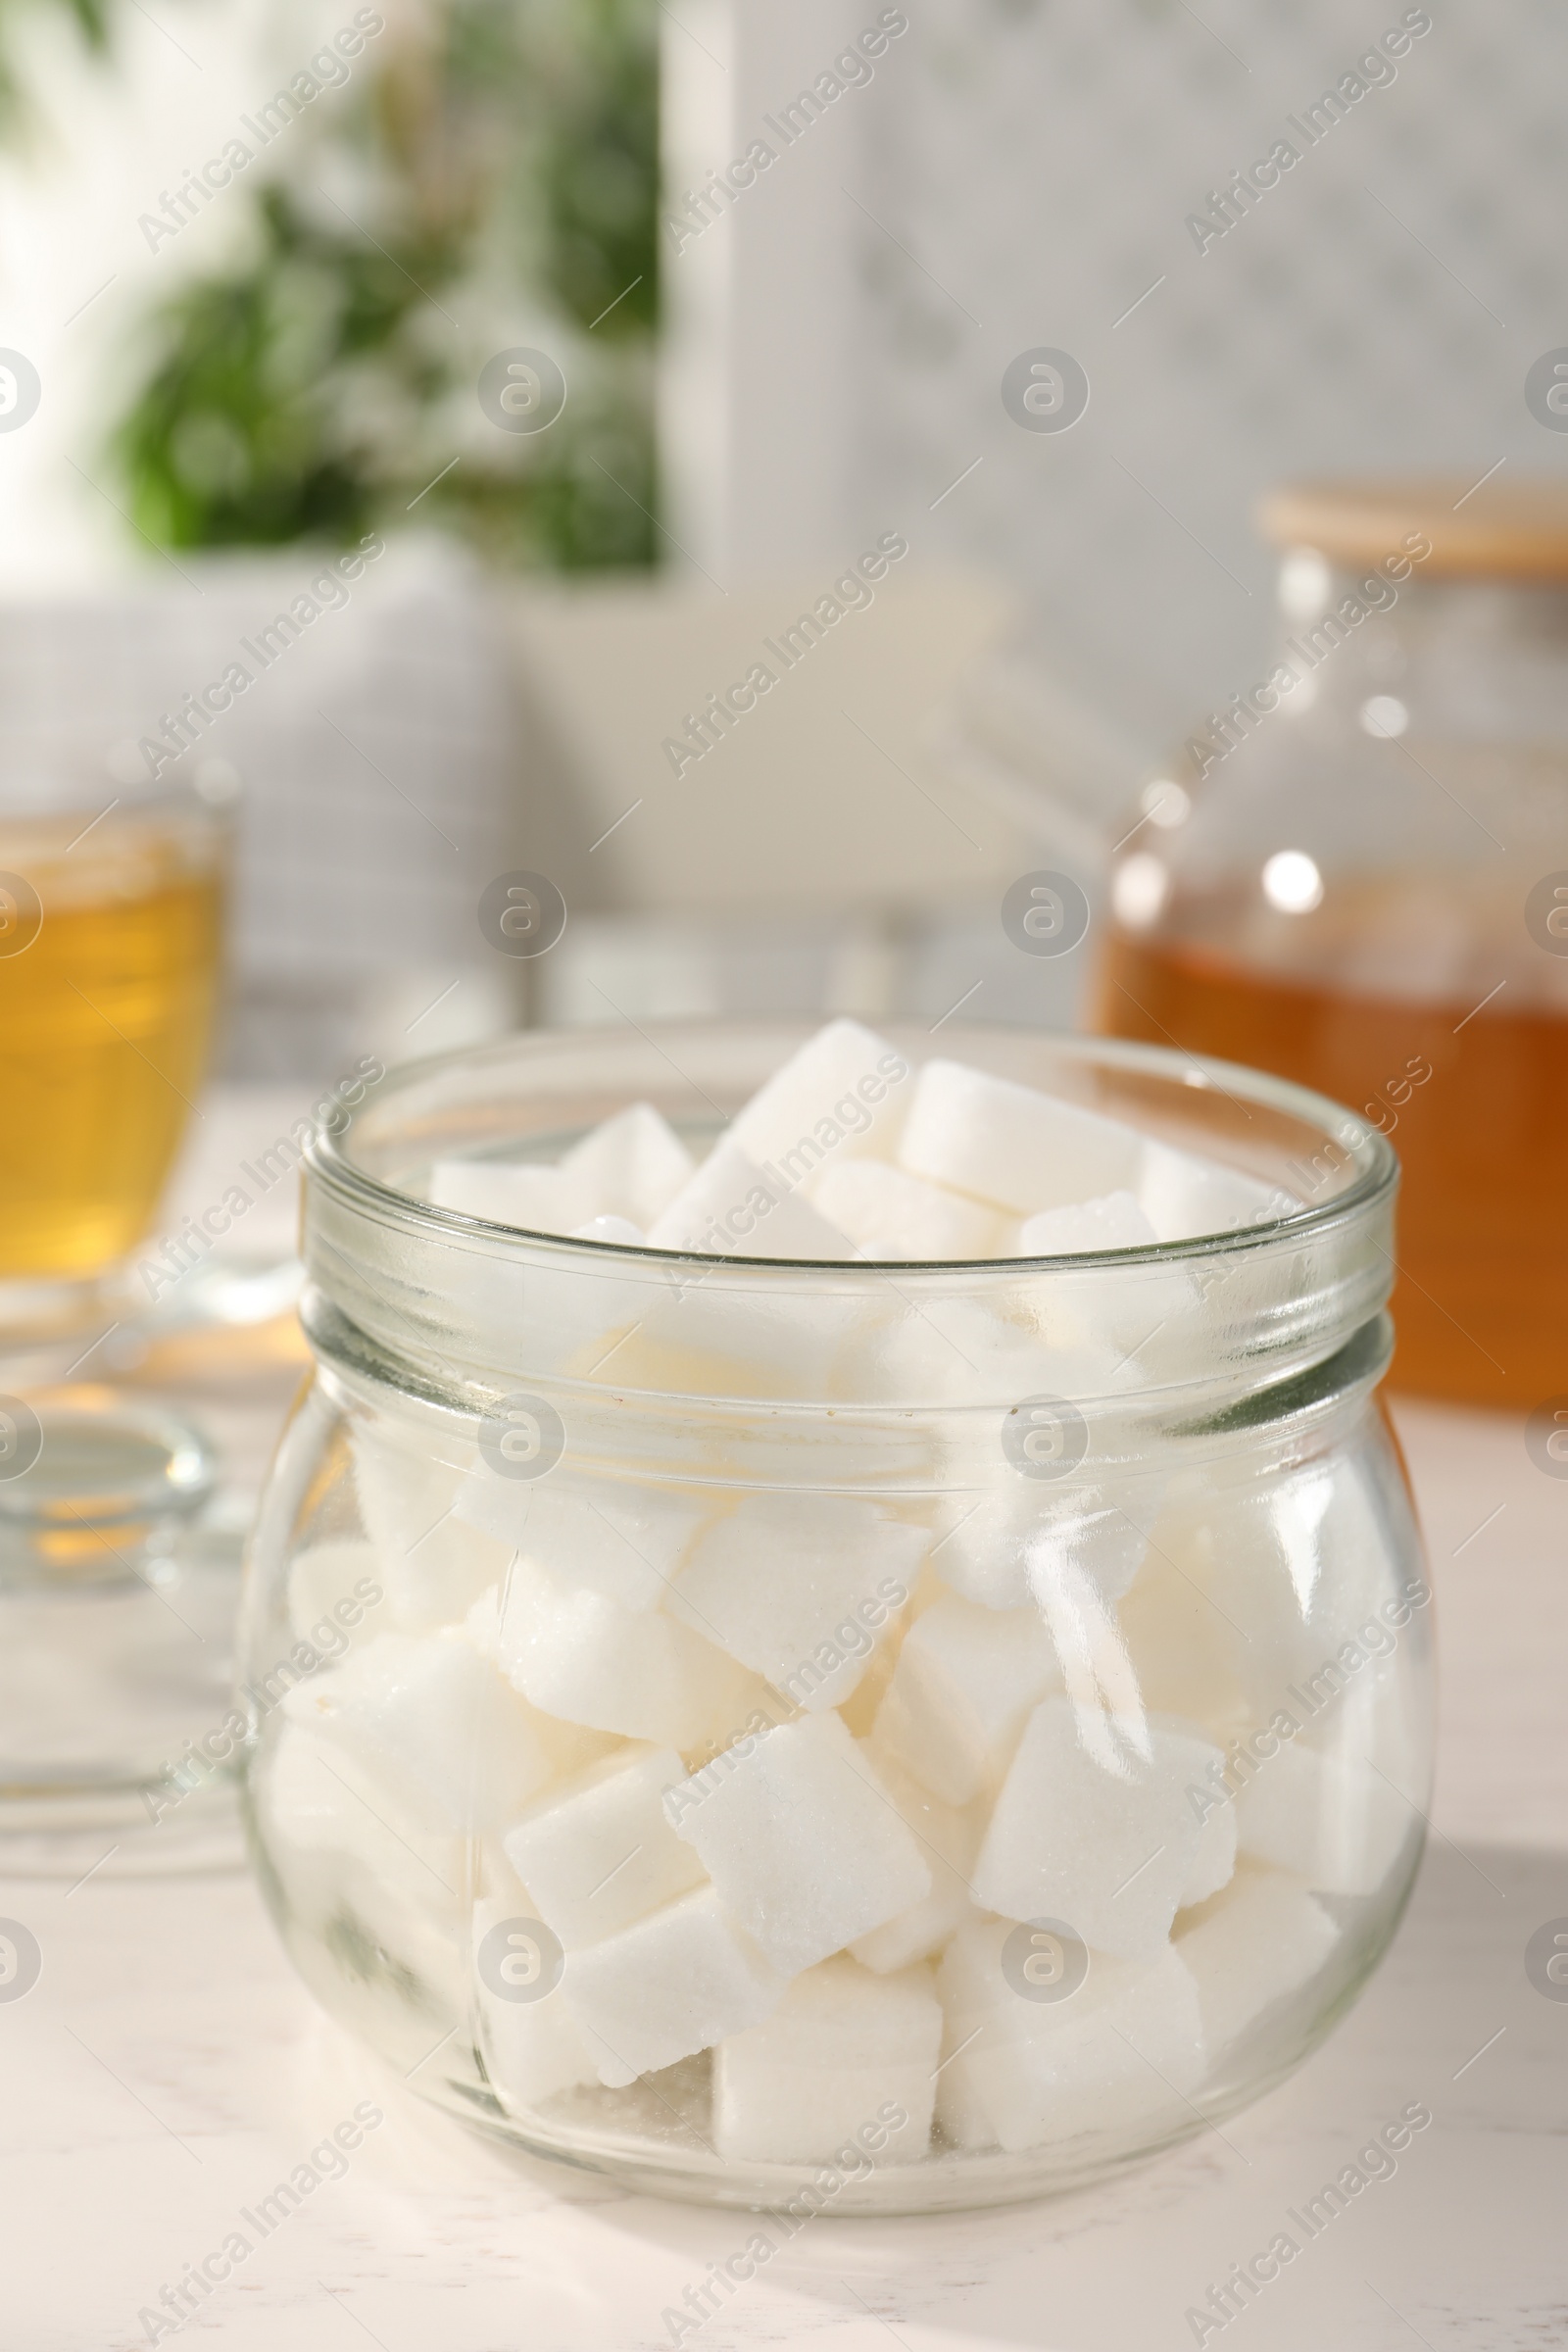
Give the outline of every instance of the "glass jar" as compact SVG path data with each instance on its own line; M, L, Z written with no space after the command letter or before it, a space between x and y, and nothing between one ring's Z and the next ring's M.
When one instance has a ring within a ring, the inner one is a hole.
M926 1265L778 1263L530 1235L422 1204L432 1163L462 1155L549 1158L615 1108L650 1100L693 1142L710 1138L801 1040L796 1031L689 1028L651 1038L533 1034L399 1073L309 1155L303 1318L318 1366L283 1438L255 1536L240 1635L252 1830L260 1880L296 1965L330 2011L437 2101L520 2145L660 2191L785 2212L916 2211L995 2202L1077 2182L1203 2129L1294 2069L1350 2000L1392 1935L1417 1865L1429 1768L1429 1593L1401 1472L1374 1394L1386 1366L1394 1152L1366 1123L1280 1082L1150 1050L975 1029L943 1037L955 1058L1086 1102L1279 1186L1320 1164L1314 1201L1213 1239L1066 1258ZM892 1033L905 1071L928 1039Z
M1403 1168L1395 1384L1418 1393L1531 1408L1562 1384L1562 1331L1568 1324L1568 1226L1561 1213L1562 1169L1568 1156L1568 489L1496 481L1317 486L1280 492L1263 509L1264 525L1284 553L1280 591L1287 632L1272 670L1204 720L1167 773L1151 781L1112 876L1113 930L1100 971L1097 1026L1245 1061L1332 1094L1396 1139Z

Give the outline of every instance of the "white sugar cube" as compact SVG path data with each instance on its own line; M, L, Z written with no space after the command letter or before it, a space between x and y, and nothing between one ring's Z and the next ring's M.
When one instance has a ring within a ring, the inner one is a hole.
M377 1608L384 1595L375 1546L364 1539L342 1538L316 1544L296 1554L288 1570L288 1614L292 1634L329 1657L375 1629Z
M567 1478L559 1470L539 1480L504 1479L482 1464L464 1482L456 1507L457 1519L480 1529L546 1569L565 1583L585 1586L634 1612L661 1606L695 1534L708 1514L709 1503L689 1491L628 1480Z
M992 1258L1004 1254L1011 1240L1011 1222L982 1204L875 1159L839 1159L822 1168L811 1188L812 1204L854 1243L861 1256L873 1261L931 1261Z
M1037 1610L996 1611L949 1593L924 1612L908 1630L875 1727L875 1743L904 1765L932 1794L952 1805L962 1805L991 1788L1007 1766L1027 1713L1049 1691L1061 1686L1061 1671L1051 1640Z
M1224 1466L1184 1479L1157 1534L1163 1553L1196 1581L1213 1603L1216 1640L1230 1627L1235 1665L1253 1722L1267 1723L1282 1709L1300 1722L1332 1705L1375 1654L1392 1652L1404 1607L1395 1562L1410 1557L1414 1541L1406 1501L1374 1456L1316 1457L1264 1481Z
M864 1755L835 1714L799 1718L730 1751L670 1792L665 1804L671 1824L698 1851L727 1911L776 1967L791 1975L817 1963L931 1893L933 1879L913 1836Z
M473 1909L470 1945L476 1960L485 1948L485 1966L474 1970L474 1998L478 2047L492 2087L508 2112L528 2111L559 2092L598 2081L588 2049L567 2006L561 1983L533 1998L527 1972L537 1965L537 1945L529 1951L528 1926L541 1917L531 1895L519 1886L482 1896ZM516 1950L497 1950L497 1943Z
M552 1729L460 1631L427 1637L380 1633L334 1669L295 1685L282 1703L289 1718L351 1755L368 1785L386 1792L388 1801L458 1833L477 1833L511 1818L547 1786L561 1768Z
M477 1455L471 1440L411 1433L354 1423L349 1427L356 1494L365 1531L376 1551L389 1620L408 1632L431 1631L461 1622L476 1598L505 1572L510 1552L498 1540L455 1518L457 1499Z
M857 1288L834 1276L779 1275L767 1268L737 1271L690 1267L666 1274L625 1343L613 1347L590 1374L602 1385L690 1396L822 1399L834 1396L840 1357L867 1317L867 1303Z
M1178 1898L1179 1911L1200 1905L1229 1884L1236 1870L1238 1847L1238 1826L1235 1802L1211 1787L1198 1801L1203 1813L1199 1841Z
M698 1253L799 1260L849 1260L856 1254L845 1236L778 1176L765 1173L728 1138L722 1139L647 1231L650 1247Z
M921 1068L898 1151L899 1163L909 1172L1026 1217L1047 1208L1065 1207L1117 1191L1136 1191L1144 1141L1135 1129L1058 1098L947 1060L934 1059Z
M545 1713L602 1731L688 1749L741 1726L751 1710L749 1680L730 1657L660 1611L631 1611L593 1590L571 1584L536 1563L523 1563L508 1578L499 1616L494 1598L480 1603L469 1625L480 1644L493 1643L498 1662L513 1684Z
M1162 1946L1200 1848L1203 1819L1198 1801L1224 1761L1218 1750L1181 1731L1140 1722L1129 1737L1109 1718L1060 1697L1043 1700L1028 1722L995 1808L972 1879L977 1903L1012 1919L1058 1918L1098 1951L1132 1960L1152 1958Z
M1009 2154L1083 2137L1122 2140L1137 2131L1152 2136L1193 2113L1186 2099L1202 2076L1205 2059L1197 1986L1178 1954L1166 1945L1146 1963L1117 1960L1091 1949L1087 1976L1065 1998L1036 1999L1024 1967L1030 1931L1002 1921L978 1921L960 1930L944 1957L938 1980L945 2012L944 2060L938 2080L938 2118L949 2137L969 2148L999 2145Z
M830 1708L849 1696L914 1584L928 1540L925 1530L888 1517L870 1500L839 1495L762 1493L746 1496L737 1509L714 1523L698 1540L667 1603L672 1616L758 1673L795 1702L814 1710Z
M1030 1596L1042 1607L1048 1606L1054 1593L1080 1577L1088 1579L1105 1604L1112 1604L1133 1586L1149 1553L1147 1530L1157 1509L1157 1491L1151 1491L1151 1481L1130 1482L1115 1499L1116 1490L1097 1483L1055 1491L1044 1504L1025 1544L1025 1574Z
M786 1184L800 1184L825 1162L863 1153L888 1156L910 1092L910 1070L906 1058L881 1038L852 1019L840 1018L823 1027L775 1073L731 1122L726 1139L756 1163L773 1162Z
M931 1551L932 1568L955 1592L984 1607L1002 1611L1040 1606L1062 1582L1069 1567L1090 1578L1101 1594L1110 1602L1134 1585L1148 1555L1147 1530L1156 1513L1157 1493L1147 1480L1066 1487L1025 1477L1007 1465L980 1492L959 1491L942 1501L939 1532Z
M961 1809L939 1803L912 1776L873 1745L868 1752L872 1768L912 1835L932 1880L931 1892L851 1942L852 1957L880 1975L900 1970L937 1953L971 1911L969 1880L983 1826L981 1805Z
M616 1218L646 1231L674 1199L694 1171L693 1157L665 1119L648 1102L639 1102L609 1118L566 1152L560 1165L563 1175L592 1205L587 1214L596 1219Z
M845 1363L846 1384L852 1393L919 1404L996 1402L1004 1409L1018 1399L1046 1393L1067 1395L1103 1388L1114 1360L1103 1348L1058 1348L1051 1337L999 1308L990 1297L944 1294L905 1303L897 1287L888 1293L881 1314L867 1320Z
M763 2021L781 1998L786 1984L730 1919L712 1889L703 1887L612 1936L567 1956L563 1981L566 2001L602 2083L622 2086Z
M1144 1708L1150 1713L1180 1713L1202 1725L1209 1735L1224 1740L1251 1727L1252 1719L1241 1677L1241 1638L1233 1623L1206 1591L1190 1552L1177 1550L1168 1522L1155 1519L1147 1560L1117 1608L1119 1628Z
M591 1188L560 1166L480 1160L448 1160L435 1163L428 1182L428 1198L433 1205L502 1226L526 1231L565 1234L599 1211Z
M294 1871L282 1857L300 1855L325 1859L331 1866L321 1883L323 1895L353 1868L418 1913L456 1920L466 1890L466 1839L458 1829L433 1821L426 1810L401 1807L370 1765L313 1729L287 1720L275 1732L251 1774L250 1787L265 1839L292 1886Z
M1317 1891L1364 1896L1377 1890L1398 1861L1420 1818L1416 1808L1369 1765L1351 1756L1320 1752L1298 1739L1281 1742L1276 1753L1261 1761L1235 1800L1241 1850L1296 1874Z
M714 2054L713 2128L717 2152L731 2161L823 2163L891 2108L907 2119L897 2128L896 2161L914 2162L925 2154L930 2134L943 2018L930 1969L913 1968L877 1977L841 1955L798 1976L766 2021L720 2042Z
M1148 1138L1139 1178L1138 1195L1141 1207L1160 1242L1257 1229L1299 1207L1290 1196L1233 1169Z
M702 1884L705 1875L694 1851L672 1831L662 1808L664 1790L687 1778L685 1764L673 1749L636 1745L620 1748L585 1773L560 1785L506 1831L502 1841L509 1861L530 1890L542 1918L568 1951L613 1934Z
M1153 1244L1157 1237L1153 1226L1131 1192L1116 1191L1099 1198L1036 1212L1023 1221L1013 1246L1016 1255L1045 1256L1136 1249Z
M1180 1927L1175 1947L1196 1980L1206 2040L1212 2056L1237 2039L1267 2007L1304 1986L1326 1961L1341 1933L1333 1919L1297 1879L1251 1866L1241 1870L1230 1886Z
M403 1878L370 1869L361 1853L340 1843L306 1846L291 1842L276 1824L266 1824L268 1858L280 1880L292 1925L290 1950L309 1987L331 2009L349 2002L377 2048L406 2071L414 2070L443 2036L470 2031L471 1994L466 1957L469 1892L460 1869L450 1875L458 1898L439 1885L432 1900L416 1886L405 1852Z

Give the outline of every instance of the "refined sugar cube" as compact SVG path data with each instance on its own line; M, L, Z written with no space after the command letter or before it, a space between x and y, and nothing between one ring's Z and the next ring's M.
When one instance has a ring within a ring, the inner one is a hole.
M594 2083L598 2079L584 2039L571 2015L561 1983L535 1999L513 1999L498 1991L475 1970L474 1992L478 2046L489 2080L502 2105L510 2111L530 2110L562 2090ZM492 1931L507 1929L512 1922L537 1920L541 1915L530 1893L516 1886L481 1897L474 1907L470 1944L475 1954Z
M1095 1950L1129 1960L1152 1959L1162 1947L1200 1847L1202 1828L1199 1799L1224 1761L1218 1750L1183 1732L1142 1723L1123 1737L1113 1719L1056 1696L1043 1701L1030 1717L993 1814L972 1879L977 1904L1018 1921L1047 1917L1062 1920Z
M899 1165L918 1176L1028 1217L1043 1209L1068 1207L1116 1191L1136 1191L1144 1142L1136 1130L1074 1103L951 1061L934 1058L920 1070L898 1151Z
M337 1668L296 1685L282 1703L290 1717L352 1754L368 1785L387 1791L391 1801L458 1833L479 1832L511 1817L548 1785L560 1768L551 1729L461 1633L454 1631L431 1637L382 1633L354 1652Z
M909 1064L887 1042L857 1022L846 1018L832 1021L798 1051L732 1120L725 1139L756 1164L773 1163L787 1186L808 1181L824 1163L868 1152L886 1158L896 1138L910 1089Z
M566 1479L560 1470L541 1480L509 1480L481 1465L464 1482L456 1507L456 1518L490 1535L566 1583L585 1586L634 1612L659 1607L665 1601L677 1569L710 1506L689 1491L627 1480Z
M1140 1204L1160 1243L1256 1228L1299 1208L1299 1203L1283 1193L1232 1169L1147 1139L1138 1187Z
M856 1255L845 1235L776 1175L768 1175L728 1139L719 1143L648 1230L650 1247L710 1254L803 1260L846 1260Z
M1024 1546L1025 1579L1030 1595L1040 1606L1048 1606L1054 1592L1073 1587L1075 1579L1088 1579L1102 1601L1111 1605L1133 1586L1149 1553L1147 1530L1158 1500L1143 1482L1127 1490L1122 1500L1106 1500L1106 1490L1097 1485L1062 1490L1042 1506Z
M986 1398L1009 1404L1042 1392L1064 1395L1104 1387L1112 1359L1102 1349L1061 1351L1051 1337L998 1309L988 1298L948 1294L906 1304L896 1287L881 1303L884 1312L857 1335L858 1352L850 1376L879 1396L927 1405L949 1402L969 1405Z
M781 1285L761 1270L748 1279L728 1275L722 1283L709 1281L707 1270L666 1281L624 1345L613 1348L597 1377L620 1389L648 1389L685 1395L821 1399L832 1395L842 1355L865 1318L866 1302L828 1277L819 1288L814 1278L796 1275Z
M477 1597L505 1572L510 1552L500 1541L455 1518L457 1500L475 1458L472 1441L456 1442L439 1456L421 1450L399 1434L355 1423L349 1431L355 1489L365 1532L376 1550L388 1617L406 1632L432 1631L461 1622Z
M763 2021L781 1998L786 1984L725 1912L712 1889L703 1887L599 1942L568 1954L562 1982L566 2001L602 2083L622 2086Z
M1019 1255L1044 1256L1135 1249L1154 1244L1158 1236L1132 1192L1118 1191L1092 1200L1040 1211L1024 1220L1016 1236L1015 1250Z
M694 1172L694 1158L666 1120L651 1105L642 1102L611 1117L566 1152L561 1163L563 1172L592 1201L592 1216L614 1217L646 1230L668 1205Z
M353 1868L418 1912L456 1919L466 1886L466 1841L462 1831L433 1820L425 1810L401 1808L392 1792L381 1786L372 1763L298 1722L285 1722L251 1774L252 1792L270 1850L330 1859L329 1886Z
M943 1499L937 1513L939 1530L930 1554L931 1567L944 1583L966 1599L991 1610L1011 1611L1033 1604L1027 1570L1028 1544L1043 1512L1040 1494L1008 1468L992 1489L978 1494L963 1492Z
M1281 1710L1302 1723L1333 1707L1373 1658L1393 1653L1399 1615L1408 1619L1391 1562L1409 1555L1412 1537L1403 1496L1389 1492L1371 1463L1354 1457L1310 1460L1287 1475L1252 1483L1234 1473L1186 1478L1158 1537L1165 1554L1198 1583L1213 1604L1213 1635L1222 1645L1229 1629L1234 1665L1253 1723L1267 1723Z
M910 1774L873 1745L868 1754L873 1769L912 1835L932 1880L931 1892L851 1942L853 1958L879 1975L901 1970L939 1951L972 1910L969 1880L983 1826L982 1807L956 1808L939 1802Z
M1399 1859L1420 1817L1413 1805L1365 1762L1348 1755L1320 1752L1298 1738L1281 1743L1241 1789L1235 1802L1241 1850L1292 1872L1320 1892L1363 1896L1376 1891Z
M545 1713L600 1730L688 1750L742 1725L749 1714L749 1681L733 1659L661 1611L630 1611L599 1592L575 1585L535 1563L522 1563L509 1576L500 1599L481 1601L469 1625L480 1645L492 1645L498 1662L513 1684Z
M1148 1713L1178 1713L1193 1719L1221 1740L1251 1726L1251 1716L1241 1677L1239 1631L1210 1596L1195 1568L1191 1553L1177 1550L1168 1523L1155 1519L1147 1560L1117 1608L1119 1629L1143 1706Z
M997 1611L950 1593L917 1618L906 1635L875 1727L875 1743L905 1766L934 1796L959 1807L990 1788L1005 1769L1027 1713L1049 1691L1061 1686L1061 1672L1052 1641L1036 1609Z
M672 1790L665 1801L670 1822L701 1855L727 1913L743 1928L774 1966L790 1975L812 1966L931 1893L933 1880L916 1840L864 1754L835 1715L806 1716L741 1744Z
M433 1205L491 1223L526 1231L564 1234L599 1212L591 1189L564 1166L477 1160L437 1161L429 1178L428 1195Z
M848 1237L862 1257L875 1261L938 1261L996 1257L1004 1253L1011 1240L1010 1222L982 1204L877 1160L864 1158L836 1160L821 1171L811 1189L812 1204Z
M1004 1921L978 1921L958 1931L938 1971L945 2015L944 2059L938 2079L938 2118L950 2139L971 2148L999 2145L1009 2154L1080 2137L1154 2132L1192 2114L1187 2098L1204 2072L1205 2057L1197 1985L1175 1950L1167 1944L1145 1963L1115 1959L1091 1949L1087 1975L1075 1991L1057 2000L1034 2000L1018 1988L1017 1930Z
M734 2161L824 2163L867 2125L890 2121L889 2108L905 2118L890 2140L894 2161L911 2163L925 2154L931 2128L943 2018L930 1970L916 1967L878 1977L841 1955L797 1977L767 2020L718 2043L714 2056L713 2130L718 2154Z
M296 1554L288 1571L288 1613L292 1635L330 1657L354 1640L365 1640L374 1630L377 1605L384 1595L374 1545L361 1539L346 1538L323 1541Z
M1335 1922L1298 1880L1253 1866L1242 1868L1229 1887L1180 1925L1175 1947L1197 1983L1205 2039L1212 2056L1234 2041L1271 2004L1301 1988L1325 1962L1340 1934Z
M662 1806L666 1789L687 1778L685 1764L673 1749L638 1745L620 1748L585 1773L559 1786L506 1832L502 1842L510 1863L530 1889L539 1914L568 1951L611 1936L703 1883L705 1874L695 1853L672 1830Z
M674 1618L757 1672L797 1704L822 1711L849 1697L914 1583L929 1539L923 1529L888 1518L870 1501L850 1496L764 1493L753 1494L700 1537L667 1604Z
M1199 1801L1204 1808L1199 1842L1180 1893L1178 1908L1184 1910L1203 1903L1227 1885L1235 1873L1238 1847L1238 1829L1235 1802L1211 1789Z

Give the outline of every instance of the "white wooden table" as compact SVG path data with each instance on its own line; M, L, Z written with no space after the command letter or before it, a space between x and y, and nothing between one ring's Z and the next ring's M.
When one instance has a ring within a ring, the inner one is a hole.
M917 2222L815 2222L701 2329L679 2339L706 2352L750 2352L810 2340L835 2352L942 2352L1017 2343L1052 2352L1163 2352L1197 2340L1186 2312L1410 2100L1430 2106L1434 2125L1223 2331L1224 2343L1269 2352L1542 2351L1568 2338L1568 2005L1538 1994L1522 1966L1529 1935L1568 1909L1568 1488L1531 1465L1517 1421L1407 1406L1398 1415L1420 1497L1442 1606L1443 1749L1436 1825L1419 1889L1391 1955L1353 2015L1296 2080L1237 2120L1111 2184L1029 2208ZM0 1883L0 1912L25 1921L40 1941L44 1972L27 1997L0 2009L0 2342L15 2352L116 2352L150 2340L139 2317L366 2098L386 2119L186 2324L187 2337L242 2352L628 2352L672 2343L664 2312L748 2234L743 2218L662 2204L564 2171L514 2160L431 2111L321 2018L286 1964L256 1894L243 1875L116 1881L100 1873L68 1896L62 1882Z

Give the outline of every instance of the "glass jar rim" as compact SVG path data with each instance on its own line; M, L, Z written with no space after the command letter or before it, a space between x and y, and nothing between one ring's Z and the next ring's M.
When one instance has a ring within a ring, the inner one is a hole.
M345 1106L343 1126L334 1128L330 1114L318 1122L303 1152L309 1174L368 1214L393 1216L432 1237L479 1238L501 1256L525 1256L540 1246L594 1261L647 1262L665 1269L680 1264L790 1275L892 1274L901 1279L986 1271L1044 1272L1184 1262L1293 1242L1376 1206L1391 1196L1398 1183L1397 1156L1383 1134L1328 1096L1242 1064L1131 1041L1051 1034L1041 1042L1086 1068L1099 1063L1155 1077L1179 1077L1186 1093L1215 1090L1293 1117L1356 1165L1354 1178L1318 1206L1307 1203L1262 1223L1165 1243L1044 1255L919 1260L800 1259L733 1252L698 1252L517 1227L432 1204L356 1163L345 1147L355 1128L355 1111ZM472 1047L392 1066L377 1087L377 1107L457 1067L482 1068L537 1047L559 1048L565 1040L589 1053L603 1032L520 1031ZM812 1024L656 1024L638 1033L657 1048L661 1034L680 1039L699 1029L757 1034L775 1027L783 1044L810 1035ZM1009 1039L1020 1033L999 1025L968 1024L950 1039Z
M1070 1399L1078 1419L1132 1430L1140 1413L1163 1424L1265 1418L1304 1382L1318 1405L1369 1385L1386 1367L1396 1158L1376 1129L1288 1083L1146 1046L976 1026L942 1036L945 1052L994 1074L1048 1085L1179 1148L1203 1149L1294 1193L1301 1206L1202 1240L1072 1255L892 1263L709 1255L514 1230L438 1208L416 1197L431 1162L462 1150L559 1149L629 1102L650 1099L696 1137L750 1098L813 1025L710 1023L642 1031L532 1031L400 1070L389 1094L328 1115L306 1153L301 1320L329 1376L482 1419L520 1395L593 1420L614 1398L652 1420L708 1410L731 1430L761 1409L781 1446L825 1422L956 1420L1050 1396ZM929 1033L892 1023L880 1035L908 1077Z

